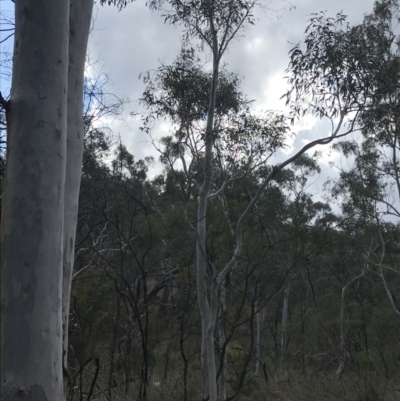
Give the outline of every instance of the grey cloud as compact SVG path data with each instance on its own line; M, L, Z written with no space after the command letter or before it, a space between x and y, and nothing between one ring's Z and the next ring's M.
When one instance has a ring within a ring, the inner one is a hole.
M89 46L92 59L100 59L112 81L107 89L119 96L128 96L132 102L125 109L123 117L128 124L114 123L113 128L116 133L120 134L128 148L137 158L142 158L150 154L158 158L157 153L149 143L150 139L139 131L140 122L128 115L132 111L140 111L138 100L144 88L143 83L138 80L139 73L157 68L160 60L166 63L172 62L178 53L180 46L180 30L165 23L160 13L151 12L145 5L145 1L138 1L128 5L121 13L111 7L101 7L97 9L97 15ZM279 19L259 13L260 18L255 25L246 30L243 37L233 42L224 60L228 64L228 68L243 77L242 84L243 92L258 105L271 104L280 107L279 98L284 92L280 93L280 84L284 89L284 81L280 82L288 62L288 53L293 43L301 41L311 13L326 10L328 14L333 16L342 9L348 16L351 23L361 22L364 14L372 10L373 0L354 1L342 0L304 0L291 3L297 8L291 11L283 12ZM303 136L310 140L317 138L325 128L324 124L318 126L310 132L301 132L295 142L295 148L300 145ZM277 8L281 3L275 2ZM272 84L278 88L274 90Z

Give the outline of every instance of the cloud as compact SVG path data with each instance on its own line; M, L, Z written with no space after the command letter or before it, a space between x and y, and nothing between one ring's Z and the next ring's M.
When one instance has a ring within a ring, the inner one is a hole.
M144 84L137 78L141 72L158 68L160 61L171 63L179 52L181 32L179 28L166 24L160 12L152 12L145 6L145 2L133 2L120 12L112 7L96 7L94 29L90 36L89 49L92 59L100 60L112 81L108 86L108 90L121 97L128 96L132 102L126 106L123 116L124 121L115 121L112 126L116 134L120 134L128 149L139 159L149 155L158 156L151 144L151 139L140 131L140 119L130 116L130 112L140 112L141 108L138 101L144 89ZM311 14L323 10L333 16L342 9L351 23L361 22L364 14L372 11L374 0L355 1L341 0L303 0L292 3L296 10L282 12L279 19L272 14L258 12L256 24L246 29L243 36L233 42L223 60L227 64L227 68L236 72L242 77L242 90L249 98L255 100L254 107L259 111L268 109L285 110L284 100L279 100L286 88L286 83L283 78L288 61L288 53L294 43L303 40L304 32ZM324 122L308 117L293 128L297 135L288 143L295 149L310 141L328 133L330 128ZM275 1L272 6L276 8L289 3ZM166 131L157 126L155 137Z

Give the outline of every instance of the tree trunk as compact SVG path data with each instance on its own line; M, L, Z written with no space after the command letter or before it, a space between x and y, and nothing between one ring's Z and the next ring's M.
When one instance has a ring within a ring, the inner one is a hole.
M48 1L40 0L34 3L22 0L16 3L16 26L10 110L7 114L8 130L8 150L2 218L2 256L1 260L2 310L2 364L1 375L3 399L14 399L15 394L28 396L33 400L63 400L62 359L66 358L68 338L68 319L78 200L82 160L83 136L82 104L83 90L83 73L93 0Z
M75 240L79 193L82 169L83 143L84 130L83 125L83 91L84 69L89 31L93 6L93 0L70 0L69 52L68 90L67 139L67 150L64 207L64 226L63 239L64 243L63 260L62 310L63 344L63 354L65 371L67 371L68 329L70 296L74 261Z
M213 337L214 331L210 332L215 326L215 320L210 322L210 315L211 313L207 297L206 269L207 265L206 244L206 227L207 199L211 184L213 172L212 164L214 137L213 139L214 116L218 78L219 63L215 55L214 58L213 78L211 90L210 101L207 118L207 125L205 138L206 144L205 148L204 181L199 191L197 217L196 243L197 280L198 302L200 311L202 326L201 359L201 367L203 375L204 399L208 398L212 401L217 401L216 380L216 376L210 379L215 382L215 394L211 396L209 387L210 381L209 375L210 361L211 357L209 353L211 350L214 357L214 344ZM217 285L216 280L213 280L213 285ZM215 372L215 360L213 357L214 370ZM214 291L218 292L216 286Z
M207 355L208 377L209 380L208 385L209 397L210 401L217 401L217 379L215 357L215 353L214 334L218 308L217 296L218 292L216 277L213 277L213 280L210 291L210 310L208 322L206 343L207 347Z
M345 364L345 329L344 325L345 305L345 296L348 285L347 285L342 288L341 295L340 321L340 349L339 366L336 372L336 376L340 376L344 368Z
M223 357L221 361L222 365L221 368L221 372L218 379L218 401L224 401L226 398L226 384L227 362L227 352L225 342L226 342L225 329L225 323L226 301L226 279L221 290L220 303L220 311L218 321L218 327L219 345L221 352L224 352Z
M259 376L261 371L261 309L259 305L259 289L258 292L255 304L256 318L256 361L255 376Z
M63 399L61 303L62 273L62 246L66 155L69 11L69 2L64 0L17 0L15 6L15 39L10 109L7 114L8 126L8 150L1 227L1 372L2 400L28 399L34 401L58 401Z
M116 312L115 322L111 317L112 321L112 325L113 331L110 346L109 352L110 356L110 361L108 375L108 390L107 388L108 396L108 401L112 401L114 397L113 394L113 388L116 387L114 367L115 357L117 350L117 343L119 335L120 319L120 304L121 302L119 297L117 297Z
M286 352L287 340L287 325L288 313L289 307L288 307L290 288L290 283L285 290L284 293L283 305L282 312L282 319L281 348L281 370L283 374L284 369Z
M356 280L362 277L365 273L367 267L365 266L361 274L355 277L343 287L342 286L341 297L340 322L340 351L339 366L336 372L336 376L340 376L342 373L345 366L346 358L345 343L346 331L344 319L345 317L345 298L348 287Z

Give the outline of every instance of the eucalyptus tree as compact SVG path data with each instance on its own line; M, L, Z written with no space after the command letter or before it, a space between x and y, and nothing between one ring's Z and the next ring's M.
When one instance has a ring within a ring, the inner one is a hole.
M356 139L339 143L334 147L353 162L349 170L341 169L339 178L332 187L333 194L341 199L343 213L348 218L358 219L358 224L373 224L379 230L383 230L380 235L371 234L371 239L382 254L372 264L379 266L375 272L381 281L395 313L399 315L384 273L385 246L383 238L385 234L379 221L384 216L397 220L400 218L400 211L398 201L400 197L399 132L400 134L399 93L400 64L399 42L396 29L400 16L400 6L397 0L382 0L375 3L373 11L365 17L363 23L353 26L347 25L340 30L337 22L332 24L324 35L328 38L335 38L335 49L327 40L324 45L337 60L335 64L331 64L340 75L347 75L347 81L353 83L340 89L345 96L353 96L354 104L358 107L356 123L360 128L362 136ZM370 245L366 244L364 254L367 260L376 259Z
M214 352L214 332L217 310L217 291L225 278L219 277L210 255L207 254L205 218L203 207L214 198L221 201L228 225L232 231L231 220L226 202L225 189L235 181L249 173L265 162L274 150L283 145L283 138L287 128L283 117L270 113L265 117L257 117L251 114L248 103L239 90L237 77L223 70L219 71L219 82L215 95L213 124L210 150L204 130L210 123L208 119L208 94L203 89L213 83L213 75L202 71L192 51L183 51L173 66L161 66L154 76L145 76L148 86L141 100L153 112L145 118L145 130L149 129L153 118L167 116L175 126L174 135L162 139L161 159L169 170L174 173L182 191L182 200L186 218L196 235L197 249L197 281L199 302L202 321L202 366L204 378L208 378L209 383L205 382L208 397L208 389L216 395L216 374ZM193 196L198 196L198 211L194 219L197 223L191 223L193 218L188 211L188 204ZM206 276L207 266L212 270L212 280L207 283ZM203 185L208 179L207 190L197 192L197 187ZM181 165L184 174L177 174ZM211 171L206 167L209 159ZM212 285L208 291L207 284ZM207 122L203 120L206 114Z
M24 396L34 400L63 400L63 357L66 353L67 329L76 222L83 142L82 96L83 92L83 72L93 4L93 0L36 2L17 0L15 4L15 33L11 95L7 103L2 97L2 105L5 109L8 129L8 143L1 226L1 340L1 377L2 399L9 400ZM123 7L127 1L108 1Z
M336 73L334 69L326 68L329 63L338 61L322 46L331 39L324 37L324 27L332 26L332 21L313 17L306 40L307 48L304 52L298 44L291 52L291 61L288 69L291 88L286 95L292 112L292 121L308 111L329 119L332 124L332 131L330 136L312 141L282 163L274 167L262 181L251 200L239 218L236 225L236 247L229 261L218 271L207 254L206 239L207 217L207 206L210 199L223 194L224 188L233 178L228 174L218 183L214 178L218 176L217 172L221 158L226 157L227 165L232 166L231 161L244 156L245 168L256 168L252 165L253 159L247 154L251 140L251 134L263 133L263 138L274 138L270 128L275 127L275 140L263 144L267 153L258 160L264 164L281 144L287 129L284 117L278 118L274 124L268 124L268 121L247 116L246 123L232 124L233 128L219 131L217 99L221 59L229 44L242 27L247 23L253 23L252 12L256 5L256 1L172 1L167 2L172 5L172 10L166 13L166 19L172 23L182 23L185 29L185 39L197 38L203 47L207 45L212 55L212 74L208 91L209 101L206 109L204 127L195 136L191 136L191 126L183 118L182 110L166 108L162 98L155 98L151 81L149 103L157 111L155 116L173 116L178 126L175 143L171 137L164 140L167 150L165 160L172 166L179 157L186 177L185 190L196 184L199 188L196 220L192 226L196 239L198 301L202 323L202 337L201 362L204 384L204 395L213 401L217 400L217 387L214 348L214 333L218 307L217 303L218 291L238 261L243 244L243 224L261 196L262 192L275 177L277 173L314 146L326 144L355 130L354 115L347 127L344 126L354 111L358 117L355 97L340 90L355 83L346 81L346 77ZM201 173L198 178L193 177L193 164L186 165L185 153L192 148L200 155L192 158L200 168ZM235 146L244 140L244 151L238 151L233 159L228 157L229 151L227 143ZM236 136L225 143L225 147L221 145L224 132ZM209 282L207 283L207 267L211 273ZM179 82L180 72L176 71L175 76ZM193 142L187 146L186 137ZM191 103L186 100L186 110ZM171 98L178 93L171 91Z
M171 23L183 23L187 39L196 38L212 52L212 77L209 92L209 102L207 110L207 119L204 135L204 163L202 167L203 177L199 192L197 216L195 227L196 241L196 256L198 300L202 322L202 333L201 362L203 374L205 398L209 397L211 401L217 401L217 387L214 348L214 332L217 313L217 291L225 277L217 283L217 272L214 266L210 265L206 252L206 233L207 203L212 184L214 147L216 133L214 123L214 119L216 108L216 100L221 60L229 45L239 31L248 23L253 23L254 19L252 12L257 4L257 0L234 1L190 1L173 0L169 2L174 9L166 17ZM212 269L212 275L210 297L207 300L207 291L206 276L207 264Z
M270 114L263 118L252 115L248 104L235 87L235 82L229 83L229 74L218 70L219 83L215 88L216 67L219 63L218 52L214 56L214 69L208 77L212 97L207 107L204 102L204 91L206 75L193 63L193 51L183 51L182 56L172 67L162 66L155 75L145 77L148 86L141 101L153 111L145 120L145 129L149 129L152 118L169 117L175 128L174 135L162 139L162 160L173 172L179 169L178 162L182 167L183 174L176 174L184 194L182 198L185 213L187 213L187 203L199 187L197 212L194 224L190 223L190 214L187 219L193 230L196 240L198 297L202 322L202 342L201 361L206 397L217 400L217 387L214 348L214 332L218 307L217 302L219 290L238 261L243 245L243 224L258 201L263 191L284 167L295 161L313 146L326 144L355 130L354 117L346 127L345 122L353 114L354 98L343 96L337 81L331 79L332 71L324 68L325 59L317 56L313 50L323 53L324 49L320 45L320 37L309 35L305 42L311 44L304 53L297 45L291 53L291 60L288 71L292 88L286 95L291 109L293 120L308 111L329 119L332 124L332 132L330 136L316 140L306 145L286 161L268 170L246 207L239 215L235 228L236 245L233 253L218 271L207 251L206 238L207 203L213 198L221 198L224 203L224 189L234 181L265 164L278 148L282 147L288 128L284 117ZM312 22L318 26L331 22L316 18ZM204 8L209 11L210 25L212 25L213 9ZM211 272L210 278L207 282L207 270Z
M350 170L342 170L340 180L335 189L335 194L347 192L343 205L346 212L352 207L363 213L365 217L373 215L374 203L379 203L383 214L400 217L396 200L400 195L400 174L398 161L399 155L399 88L398 84L400 72L398 40L395 30L395 24L400 17L400 7L397 1L378 1L375 5L373 12L366 16L363 23L352 27L348 26L341 34L342 45L348 47L348 54L357 70L349 71L352 77L358 79L358 84L345 89L356 97L358 92L363 96L363 103L359 102L359 111L357 123L361 128L362 137L354 140L338 143L335 148L354 161L353 166ZM337 69L344 71L338 65Z

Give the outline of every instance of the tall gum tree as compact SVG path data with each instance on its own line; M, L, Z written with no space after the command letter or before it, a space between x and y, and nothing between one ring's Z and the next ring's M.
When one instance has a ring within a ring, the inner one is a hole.
M328 136L322 137L307 144L283 162L270 169L238 220L236 226L236 245L230 260L218 271L207 254L206 243L207 215L207 205L210 198L223 191L223 186L219 189L212 187L215 172L214 162L216 155L215 141L217 133L215 125L216 98L219 81L221 60L230 43L245 25L254 23L253 10L263 2L251 1L170 0L164 2L171 5L171 11L166 11L166 20L174 24L182 24L185 30L184 39L187 43L194 38L201 42L201 48L208 47L211 53L212 63L212 77L209 89L209 103L206 115L206 125L203 136L204 143L202 171L202 182L198 183L197 214L194 230L196 241L197 293L202 325L201 356L201 366L203 374L204 399L212 401L226 398L225 394L218 394L214 344L214 335L218 310L218 294L227 277L238 262L243 245L243 225L264 191L279 172L317 145L325 145L358 129L356 122L364 102L362 91L354 91L360 77L352 75L351 79L347 79L348 71L337 71L337 63L347 59L345 46L340 46L336 49L331 43L340 43L340 34L327 35L331 26L344 21L343 15L339 15L335 21L320 15L312 18L306 32L305 51L298 43L290 53L290 63L288 69L290 89L286 94L287 104L290 108L292 122L301 117L308 112L330 121L332 130ZM155 0L150 3L154 8L165 1ZM345 64L350 71L355 65L352 59L350 64ZM237 394L227 397L232 400ZM181 158L184 170L184 159ZM207 278L207 271L211 272Z
M17 1L15 5L15 38L11 97L8 115L8 149L2 214L1 297L1 372L2 400L14 400L18 397L36 400L59 400L63 398L61 309L63 216L67 127L69 3L59 0L50 3L42 0L34 3L27 1Z
M8 131L7 161L4 188L1 228L1 400L28 399L34 401L63 401L63 353L66 353L69 297L76 225L76 216L81 169L83 134L82 109L83 73L93 0L60 0L44 1L15 0L15 35L11 97L6 106ZM107 1L123 8L128 1Z
M68 334L68 324L70 297L74 261L75 239L78 208L79 189L81 180L84 132L82 112L83 98L83 75L86 57L86 50L93 6L93 0L71 0L69 34L69 61L67 107L67 127L65 191L64 198L63 256L62 315L63 343L63 353L64 367L67 368Z
M190 212L190 199L197 198L199 182L204 178L204 154L205 142L204 131L205 127L204 116L207 112L208 106L207 94L204 90L212 81L212 73L204 72L192 51L183 50L177 60L170 66L162 65L155 74L145 74L144 81L148 84L141 101L150 111L144 119L144 130L148 131L153 124L154 117L168 118L176 129L174 135L162 138L161 158L167 169L177 180L182 191L184 214L192 229L197 233L195 225L190 222L198 220ZM234 233L229 214L225 190L236 181L242 179L267 160L276 149L282 146L288 128L283 117L272 112L260 117L251 114L248 101L243 97L238 88L239 82L236 75L221 68L215 102L216 109L213 129L214 135L211 187L206 202L213 201L221 204L226 227L232 237ZM226 344L223 321L224 289L222 288L219 304L221 308L219 323L220 348L225 350ZM227 364L224 356L224 367L219 375L220 395L226 394L224 379ZM207 287L205 292L209 295L209 280L205 278ZM213 258L206 254L208 267ZM178 170L177 164L183 165L183 171ZM222 263L213 261L214 265Z
M204 140L205 144L203 172L204 178L199 190L197 211L196 238L197 292L202 325L201 358L201 365L203 373L204 398L208 398L212 401L217 401L217 376L214 351L214 333L218 307L216 271L213 267L211 290L208 297L206 277L206 272L209 262L206 253L207 202L214 171L213 166L214 134L214 117L220 65L221 59L230 43L240 30L248 23L253 23L252 11L257 4L257 0L237 1L190 1L173 0L168 2L172 7L172 11L165 16L172 23L183 23L186 30L186 40L195 37L211 49L212 59L212 73L211 86L209 90L209 102ZM161 2L153 1L154 7Z

